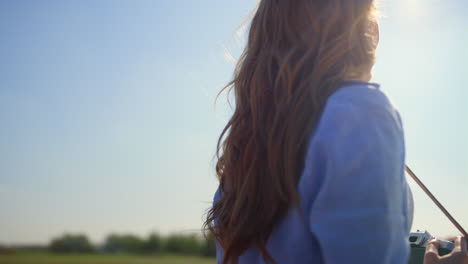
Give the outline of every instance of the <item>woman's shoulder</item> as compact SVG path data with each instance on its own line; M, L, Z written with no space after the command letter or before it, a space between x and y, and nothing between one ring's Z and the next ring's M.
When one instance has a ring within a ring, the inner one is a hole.
M341 87L331 95L329 97L321 114L318 124L310 136L310 142L309 146L312 148L313 142L325 142L334 141L336 137L349 137L350 131L355 131L362 135L369 137L379 137L384 132L403 139L404 133L402 120L397 109L390 99L384 92L380 90L380 85L376 84L360 82L352 82ZM380 134L374 131L383 131Z
M379 123L383 121L386 123L390 121L402 130L403 124L398 110L387 94L381 90L380 85L375 83L361 82L353 82L345 82L339 89L329 96L322 113L321 123L340 123L335 125L341 126L354 125L360 123L364 125L368 125L374 123Z
M326 107L343 106L351 107L357 111L383 111L393 113L398 112L397 108L386 93L381 90L380 84L374 83L355 81L349 81L344 83L341 87L330 96L327 101Z

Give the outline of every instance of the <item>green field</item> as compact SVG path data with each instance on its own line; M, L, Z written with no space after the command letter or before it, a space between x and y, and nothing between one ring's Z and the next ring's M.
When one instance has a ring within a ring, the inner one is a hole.
M166 256L143 256L121 255L104 255L100 254L80 255L57 255L45 253L16 253L18 254L6 255L0 255L0 264L193 264L212 264L216 263L215 259L211 258L190 257L182 256L164 255Z

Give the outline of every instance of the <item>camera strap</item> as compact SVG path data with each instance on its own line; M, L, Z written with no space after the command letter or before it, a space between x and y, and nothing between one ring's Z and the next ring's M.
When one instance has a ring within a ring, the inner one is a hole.
M468 238L468 234L463 228L452 216L445 208L435 197L416 175L413 172L406 164L405 170L412 178L421 188L431 199L444 214L452 223L461 233L463 236Z

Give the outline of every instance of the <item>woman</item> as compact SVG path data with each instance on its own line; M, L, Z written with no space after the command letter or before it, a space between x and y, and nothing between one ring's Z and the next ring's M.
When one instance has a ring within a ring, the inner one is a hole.
M407 263L409 254L408 237L412 214L409 208L409 191L404 175L405 148L402 124L397 111L380 89L378 84L369 83L378 39L378 29L375 6L372 0L261 0L251 23L247 45L236 68L234 80L224 87L234 89L236 109L218 140L218 159L216 169L220 184L205 223L216 238L218 263L340 263Z

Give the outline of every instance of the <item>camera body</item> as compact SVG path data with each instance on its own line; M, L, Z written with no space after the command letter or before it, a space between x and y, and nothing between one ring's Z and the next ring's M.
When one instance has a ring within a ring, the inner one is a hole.
M411 248L411 254L409 264L423 264L424 256L427 243L431 237L430 232L417 230L416 232L411 232L409 236L409 241ZM448 254L452 251L454 247L454 243L449 241L443 240L438 239L440 244L439 251L439 255L443 256L444 255Z

